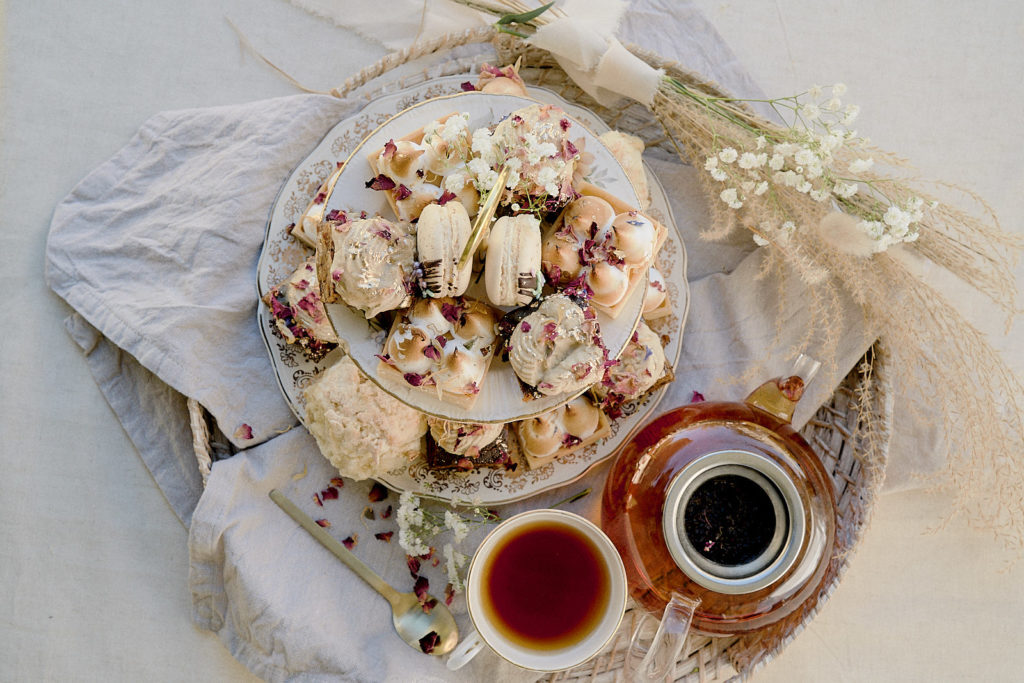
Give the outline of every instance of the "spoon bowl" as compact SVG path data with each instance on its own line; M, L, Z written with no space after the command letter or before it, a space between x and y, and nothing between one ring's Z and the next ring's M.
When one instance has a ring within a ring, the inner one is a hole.
M413 593L402 593L398 592L300 509L277 489L272 489L268 495L274 502L327 549L386 599L392 607L394 627L400 638L411 647L431 655L440 656L448 654L458 642L458 630L453 616L444 603L427 594L422 601ZM425 608L423 604L431 604L432 608Z

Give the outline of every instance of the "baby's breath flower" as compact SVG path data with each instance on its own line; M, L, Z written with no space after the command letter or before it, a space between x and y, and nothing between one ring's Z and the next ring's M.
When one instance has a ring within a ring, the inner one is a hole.
M763 165L766 161L766 155L762 154L758 155L750 152L745 152L740 156L738 164L741 169L753 169Z
M728 175L723 169L715 167L711 171L711 177L717 181L724 181L728 179Z
M855 195L858 191L858 185L855 183L837 183L833 188L833 193L837 196L843 198L849 198Z
M743 206L743 202L738 197L737 190L734 188L727 188L720 193L720 199L729 206L734 209L738 209Z
M757 233L753 233L752 238L755 244L762 247L767 246L771 243L761 235Z
M808 90L808 95L812 98L816 99L822 97L823 90L820 85L815 84L811 86Z
M767 144L766 136L760 135L756 140L756 149L761 150L765 148Z
M755 187L753 191L753 195L759 196L763 195L768 190L769 184L767 181L760 181Z
M797 164L804 165L809 164L816 159L814 152L805 147L796 152L794 156L794 160Z
M856 105L848 105L845 110L845 112L843 120L843 124L848 126L855 121L858 116L860 112L860 107Z
M841 107L841 100L837 97L833 97L821 106L823 110L829 112L837 112Z
M717 156L710 156L705 159L704 169L709 172L718 167L718 163L719 161Z
M779 153L774 153L767 163L770 169L777 171L781 170L785 163L785 159L783 155Z
M802 107L802 114L810 121L814 121L820 118L821 111L818 105L812 103L808 103Z
M840 82L833 85L832 89L832 93L834 97L841 97L847 92L847 88L846 84Z
M718 156L723 162L728 163L732 163L736 161L738 157L738 153L735 149L731 147L727 147L719 152Z

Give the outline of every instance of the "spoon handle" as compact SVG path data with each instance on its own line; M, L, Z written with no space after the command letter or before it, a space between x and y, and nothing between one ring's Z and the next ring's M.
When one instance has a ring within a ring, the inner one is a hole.
M361 578L391 603L395 604L399 597L399 593L389 585L357 557L301 510L289 499L277 489L272 489L269 494L270 498L284 511L327 549L352 570Z

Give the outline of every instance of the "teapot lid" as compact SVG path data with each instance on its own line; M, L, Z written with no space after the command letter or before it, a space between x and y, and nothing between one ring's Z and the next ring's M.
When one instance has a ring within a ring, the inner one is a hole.
M722 450L698 457L678 472L667 488L662 518L663 534L673 560L693 581L710 590L726 594L750 593L766 587L784 575L799 557L806 523L804 508L797 488L791 477L771 459L746 450Z

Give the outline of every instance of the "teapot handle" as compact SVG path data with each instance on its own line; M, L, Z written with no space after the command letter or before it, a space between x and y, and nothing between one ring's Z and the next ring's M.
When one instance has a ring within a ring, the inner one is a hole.
M652 637L650 633L654 628L656 617L648 613L643 616L635 628L627 651L620 681L627 683L646 681L656 681L675 680L675 664L686 641L694 612L700 603L699 599L688 597L674 592Z

